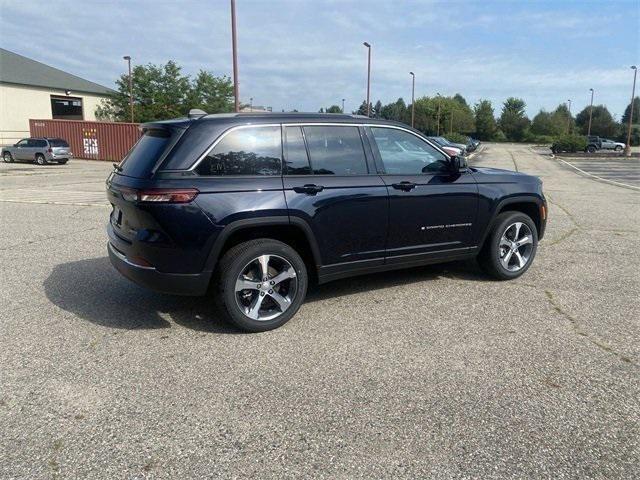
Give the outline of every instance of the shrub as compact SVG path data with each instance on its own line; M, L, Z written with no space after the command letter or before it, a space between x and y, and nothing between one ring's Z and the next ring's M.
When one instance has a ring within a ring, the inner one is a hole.
M530 131L532 130L527 130L524 137L523 141L528 143L545 144L553 144L556 137L549 135L536 134Z
M586 137L578 135L562 135L554 138L554 141L551 148L554 153L567 152L571 152L571 153L585 150L587 146L587 142Z
M506 136L502 130L497 130L494 136L493 141L500 142L505 142L507 141L507 137Z
M467 137L461 134L457 133L452 133L445 135L446 139L453 143L457 143L466 145L468 142Z

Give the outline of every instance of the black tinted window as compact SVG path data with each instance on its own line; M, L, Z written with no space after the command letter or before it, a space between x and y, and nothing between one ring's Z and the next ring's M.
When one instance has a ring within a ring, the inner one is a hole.
M307 141L313 174L355 175L368 173L362 142L357 126L310 126L303 128Z
M250 127L236 130L227 134L201 162L195 170L201 175L227 176L232 175L281 175L281 158L282 152L280 127Z
M69 147L68 143L65 140L61 139L50 139L49 142L50 146L53 147Z
M311 173L309 162L301 127L286 127L285 132L285 136L286 140L285 145L285 174L290 175L302 175Z
M388 128L372 127L371 130L382 161L387 174L418 174L448 171L448 159L441 153L425 141L410 133L402 130Z
M165 129L154 129L150 130L146 130L144 134L129 152L121 165L122 168L121 173L128 176L139 177L144 177L148 175L171 142L173 131Z

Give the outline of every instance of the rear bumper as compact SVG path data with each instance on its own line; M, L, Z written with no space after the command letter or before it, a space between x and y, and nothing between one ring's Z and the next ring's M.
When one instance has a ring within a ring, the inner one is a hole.
M211 272L204 272L197 274L176 274L159 272L153 267L144 267L131 263L122 252L119 251L108 241L107 248L110 260L112 264L123 276L136 283L144 287L163 293L181 295L199 296L204 295L207 291L211 275Z

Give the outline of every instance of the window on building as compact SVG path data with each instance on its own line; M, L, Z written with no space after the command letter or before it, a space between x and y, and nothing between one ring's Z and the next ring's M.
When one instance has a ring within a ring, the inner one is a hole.
M51 96L52 119L83 120L83 106L81 98L73 97L63 97Z
M281 174L281 163L282 151L281 130L279 126L270 126L266 127L258 127L240 128L225 135L222 139L207 155L196 168L197 174L212 176L253 175L273 176Z

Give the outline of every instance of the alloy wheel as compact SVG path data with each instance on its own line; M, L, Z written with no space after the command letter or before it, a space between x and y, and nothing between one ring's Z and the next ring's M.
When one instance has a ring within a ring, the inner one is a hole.
M281 256L265 254L255 258L245 265L238 277L235 284L235 296L237 305L244 314L253 320L266 321L275 319L287 310L295 299L298 289L298 281L296 272L290 262Z
M533 235L529 226L522 222L516 222L509 225L502 234L499 244L499 257L501 265L507 270L511 272L517 272L526 266L530 259L533 249Z

